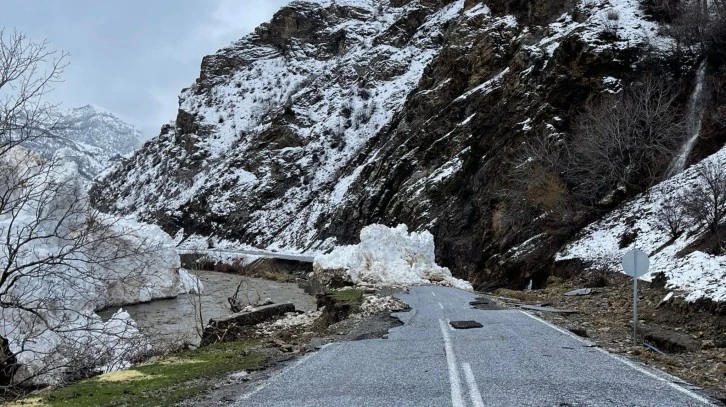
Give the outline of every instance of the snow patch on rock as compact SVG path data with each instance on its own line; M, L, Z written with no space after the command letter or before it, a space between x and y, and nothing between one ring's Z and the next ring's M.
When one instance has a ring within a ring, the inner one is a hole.
M358 284L404 285L438 284L468 290L473 287L468 282L453 277L449 269L436 264L435 260L433 236L427 231L409 233L407 226L402 224L394 228L390 228L383 225L375 224L361 229L360 244L336 247L331 253L316 256L314 262L314 272L317 278L325 282L337 277Z

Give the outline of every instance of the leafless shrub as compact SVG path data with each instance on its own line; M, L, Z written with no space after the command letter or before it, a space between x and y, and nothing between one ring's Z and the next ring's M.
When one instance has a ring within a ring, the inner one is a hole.
M681 235L688 224L688 218L684 206L685 201L684 197L679 195L668 200L663 204L655 216L658 228L668 233L670 237L674 239Z
M618 11L613 9L614 10L609 10L606 14L606 16L607 20L612 21L617 21L620 19L620 15Z
M563 227L571 224L571 218L575 211L572 198L567 185L563 176L563 172L567 164L566 160L567 156L565 141L561 134L538 134L535 138L528 142L511 165L510 177L512 187L506 191L507 207L512 209L516 208L522 216L509 216L510 227L525 231L534 224L533 218L540 218L549 229L554 234ZM513 223L517 218L522 218L517 222Z
M691 0L678 2L677 12L671 12L674 17L672 23L667 28L668 34L675 39L675 51L679 56L683 51L683 47L700 46L700 51L724 57L724 46L726 42L726 2L721 1Z
M694 187L687 193L685 203L685 210L689 216L704 227L716 237L720 239L720 225L726 217L726 169L717 163L711 163L700 166L697 170L698 180L698 185Z
M677 151L683 138L683 122L676 108L677 91L660 78L649 76L617 95L607 96L603 99L589 104L575 125L574 136L569 148L565 173L569 185L573 185L573 193L584 202L607 204L615 192L619 190L627 194L653 185Z
M228 301L230 305L230 309L234 313L243 311L248 305L254 307L260 304L262 299L258 290L250 288L249 277L243 276L232 297L228 297Z
M192 307L195 324L195 330L197 335L200 340L203 336L204 329L206 326L206 322L204 317L202 295L203 290L201 282L198 278L196 281L196 287L192 287L190 291L187 295L187 297Z
M567 198L567 188L560 174L563 162L564 144L557 134L553 135L538 136L526 145L517 160L515 160L510 178L524 199L531 204L538 207L546 212L562 210Z

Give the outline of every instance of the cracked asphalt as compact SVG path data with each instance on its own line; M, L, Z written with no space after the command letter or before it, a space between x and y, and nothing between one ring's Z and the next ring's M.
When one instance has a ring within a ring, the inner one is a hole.
M475 406L707 406L711 402L695 389L678 379L625 358L609 354L590 343L520 310L474 310L468 303L476 298L473 293L445 287L412 287L409 293L397 295L413 308L410 312L395 314L404 322L403 326L392 329L388 338L336 343L308 355L245 393L235 402L235 406L316 406ZM473 320L483 324L482 328L455 330L448 323L456 320Z

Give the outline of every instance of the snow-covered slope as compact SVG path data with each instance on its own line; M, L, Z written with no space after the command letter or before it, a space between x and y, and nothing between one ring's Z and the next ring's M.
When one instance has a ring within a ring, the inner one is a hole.
M624 254L635 247L650 255L650 272L642 278L650 279L654 273L662 272L666 275L670 287L684 290L687 300L693 301L703 297L716 301L726 301L726 255L712 255L692 247L703 234L703 225L689 218L686 223L687 227L679 237L674 240L658 219L658 214L672 198L688 192L701 181L697 173L699 168L710 165L726 166L726 147L680 174L657 185L647 192L584 229L575 241L565 246L557 256L556 261L579 260L593 268L605 269L616 272L622 272L621 262Z
M54 157L66 159L75 162L79 172L85 179L90 180L122 156L131 152L140 145L140 133L138 129L120 119L112 113L100 107L88 105L83 107L63 111L55 129L47 136L25 143L27 147L47 158Z
M507 223L517 209L504 203L498 191L508 186L507 174L517 153L539 133L567 134L581 105L603 93L616 91L642 75L647 65L678 66L678 75L688 74L695 64L687 47L681 48L683 59L674 64L669 50L674 44L659 24L647 19L637 0L582 0L570 2L488 2L473 0L301 0L290 3L252 34L202 60L200 77L181 93L177 120L163 127L160 135L104 174L91 193L95 205L110 212L133 215L160 225L171 234L211 236L263 248L296 251L324 250L336 244L355 243L362 228L371 224L407 224L413 231L428 230L435 236L437 261L463 277L470 273L480 279L514 286L528 281L532 273L545 269L560 244L550 243L543 255L522 266L502 257L509 249L548 227L535 213L530 236L515 235Z
M143 214L158 213L176 219L212 216L208 230L195 232L225 233L232 222L243 229L247 239L258 245L308 245L317 239L314 223L342 196L356 175L341 176L344 170L374 136L389 123L420 79L424 69L439 49L442 25L457 16L463 7L463 0L440 7L424 7L415 2L408 6L393 8L375 0L352 2L294 2L271 22L232 46L204 59L202 74L197 82L180 96L180 113L174 126L164 127L161 136L104 180L113 192L113 202L109 201L109 209L126 212L131 208ZM124 168L126 183L115 178ZM131 183L151 186L147 188L131 187Z

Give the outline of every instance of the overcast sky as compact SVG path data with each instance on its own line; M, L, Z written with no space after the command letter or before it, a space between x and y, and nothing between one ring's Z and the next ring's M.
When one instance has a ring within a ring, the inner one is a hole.
M47 39L53 48L70 53L70 63L64 75L64 82L56 85L52 96L67 108L93 104L107 108L141 129L145 139L157 135L161 125L175 118L179 91L188 86L197 78L202 57L213 52L250 32L259 24L268 20L279 8L291 0L24 0L2 0L0 13L0 27L22 31L35 40Z

